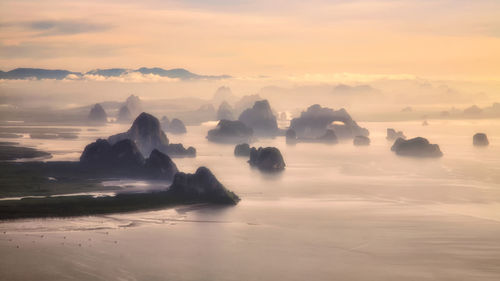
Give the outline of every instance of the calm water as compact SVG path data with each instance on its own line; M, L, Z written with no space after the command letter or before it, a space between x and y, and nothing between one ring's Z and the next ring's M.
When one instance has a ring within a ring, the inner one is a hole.
M205 140L206 133L215 123L188 128L188 134L183 136L168 135L171 141L195 146L199 152L196 158L174 159L180 170L192 172L202 165L209 167L224 185L238 194L243 199L237 206L225 208L200 205L150 212L66 219L38 219L0 223L0 279L17 280L291 280L500 280L500 120L464 121L431 121L426 128L418 122L383 123L363 123L371 132L372 146L355 148L350 141L336 145L302 144L287 146L283 138L260 140L255 146L277 146L281 151L287 164L286 170L278 175L263 174L249 167L245 159L233 157L233 146L213 144ZM33 140L25 138L17 141L52 152L55 160L76 160L85 145L99 136L103 137L125 130L129 126L111 125L92 132L83 127L77 140ZM391 143L384 139L387 126L403 130L408 137L422 136L439 145L445 156L440 159L413 159L397 157L390 150ZM472 147L472 135L476 132L487 132L491 145L485 149Z

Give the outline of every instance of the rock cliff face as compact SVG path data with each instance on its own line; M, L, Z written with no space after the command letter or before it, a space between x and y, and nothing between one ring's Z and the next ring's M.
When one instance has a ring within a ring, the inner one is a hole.
M167 130L167 132L174 134L185 134L187 131L185 126L183 122L180 120L176 118L174 118L169 124Z
M268 147L264 148L260 147L257 149L253 146L250 153L249 165L254 166L263 171L270 172L276 172L284 170L285 166L286 166L283 158L278 148L272 147Z
M249 144L245 143L241 144L239 144L235 146L234 153L235 156L239 156L248 157L250 156L250 148Z
M106 174L109 176L117 175L121 176L134 177L154 178L172 180L174 175L178 170L176 166L168 156L155 149L151 154L148 159L145 159L134 142L128 139L121 140L112 145L107 140L99 139L97 141L86 146L80 158L80 164L84 171L96 172L99 174Z
M482 133L476 133L473 137L473 145L476 146L487 146L489 145L489 141L486 134Z
M175 118L171 121L165 116L163 116L160 123L164 131L167 132L174 134L183 134L187 132L187 130L183 122L179 119Z
M97 141L86 146L80 158L80 163L89 166L107 168L121 167L136 168L142 166L144 163L144 158L133 141L126 139L120 141L113 145L112 145L107 141L99 138Z
M333 131L335 130L327 129L324 135L318 138L317 139L318 142L333 144L334 144L338 143L338 139L336 133Z
M100 104L95 104L91 109L89 113L88 118L89 122L93 124L103 124L107 122L107 115L103 108Z
M306 111L302 112L300 117L292 119L289 127L296 132L298 138L305 138L312 139L320 137L325 134L327 129L333 129L338 138L352 138L358 135L363 136L368 136L369 132L368 130L359 126L350 116L345 109L335 110L321 106L316 104L309 107Z
M217 105L225 101L232 103L236 102L237 97L233 94L230 88L225 86L222 86L218 88L214 94L213 99L212 97L212 102Z
M241 200L236 194L226 189L217 179L207 167L201 167L193 174L188 174L180 172L175 175L174 180L168 191L169 195L171 195L179 201L187 203L207 202L208 203L222 204L235 205Z
M247 125L253 129L255 135L260 136L275 136L278 132L278 128L276 118L273 114L270 106L268 100L262 100L260 101L256 101L253 107L246 110L239 116L239 120Z
M206 104L201 106L196 110L191 113L198 119L203 122L211 120L215 120L216 116L216 111L213 105L209 104Z
M223 143L237 143L248 142L252 139L253 133L253 129L247 126L241 121L220 120L216 128L208 131L207 138L209 141Z
M125 106L129 109L133 119L135 117L143 111L142 104L142 102L139 97L134 95L130 95L126 100L125 102Z
M126 104L119 109L119 112L117 118L117 122L120 123L128 123L132 121L133 119L132 115Z
M168 117L167 116L163 116L161 119L160 124L161 124L161 128L165 131L167 130L169 125L170 125L170 121Z
M220 105L217 111L217 119L220 120L233 120L235 119L233 109L226 101L223 101Z
M245 110L252 107L255 103L256 102L262 100L262 99L263 98L256 94L254 95L248 95L244 96L236 102L235 101L234 108L235 116L238 116Z
M387 134L386 139L392 141L393 141L399 138L406 139L406 137L402 131L396 131L395 129L391 128L387 128Z
M154 149L151 153L148 159L146 159L144 167L149 175L153 178L162 178L173 179L174 175L178 172L178 168L168 155L164 154L158 150Z
M111 136L107 139L112 145L123 139L129 139L135 142L143 155L148 155L155 149L156 149L170 156L194 157L196 153L195 149L192 146L186 149L180 144L169 144L169 140L163 130L161 129L159 120L155 117L147 113L141 113L134 121L130 129L126 132Z
M430 144L428 140L421 137L417 137L412 139L406 140L398 138L390 149L400 156L421 157L442 157L443 155L440 150L439 145L435 144Z
M111 151L110 153L112 161L115 165L120 166L126 167L141 166L144 164L144 158L134 142L128 139L118 141L118 142L111 146Z

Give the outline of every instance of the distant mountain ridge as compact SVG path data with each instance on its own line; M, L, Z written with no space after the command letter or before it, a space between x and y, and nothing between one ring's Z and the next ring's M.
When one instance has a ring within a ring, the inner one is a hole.
M131 73L140 73L144 75L157 75L162 77L166 77L174 79L186 80L207 79L226 79L232 77L228 75L201 75L193 73L185 69L180 68L170 69L165 69L156 67L154 68L149 68L143 67L138 69L113 68L107 69L97 69L89 71L85 73L79 72L74 72L66 70L54 70L35 68L18 68L5 72L0 70L0 79L18 80L27 79L53 79L60 80L64 79L69 75L73 75L82 79L85 75L96 75L106 77L119 77Z
M33 68L17 68L7 72L0 71L0 79L28 79L32 78L41 79L55 79L60 80L66 77L71 74L81 75L81 73L64 70L53 70Z

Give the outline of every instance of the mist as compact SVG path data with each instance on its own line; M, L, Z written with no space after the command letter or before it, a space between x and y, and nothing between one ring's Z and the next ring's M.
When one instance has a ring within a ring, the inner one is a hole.
M175 0L113 1L4 1L0 2L0 248L0 275L2 280L245 280L357 280L361 281L412 280L500 280L500 28L499 1L419 1L415 0L301 1L181 1Z

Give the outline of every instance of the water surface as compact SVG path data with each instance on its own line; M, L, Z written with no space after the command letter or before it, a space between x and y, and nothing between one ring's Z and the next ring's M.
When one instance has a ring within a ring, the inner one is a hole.
M248 166L246 159L233 156L233 146L210 143L204 137L214 123L188 127L188 134L179 136L169 135L171 142L195 146L198 152L197 158L173 159L181 171L192 172L202 165L211 169L222 183L241 197L242 201L235 207L217 207L205 205L185 206L166 210L64 219L41 219L0 222L1 274L7 280L66 280L74 278L93 280L500 280L500 124L497 120L447 121L429 120L430 126L423 127L420 122L376 123L363 123L371 132L372 146L355 148L349 140L336 145L310 144L286 145L283 137L257 141L254 146L276 146L281 150L287 165L285 172L275 175L264 174ZM75 140L33 140L25 138L16 141L52 152L55 160L76 160L86 144L98 137L104 137L126 130L128 126L111 125L89 132L84 126ZM390 151L391 142L385 141L385 131L389 126L403 131L409 137L422 136L439 145L445 156L439 159L417 159L398 157ZM486 131L490 140L489 148L472 147L472 134ZM134 190L143 188L139 183Z

